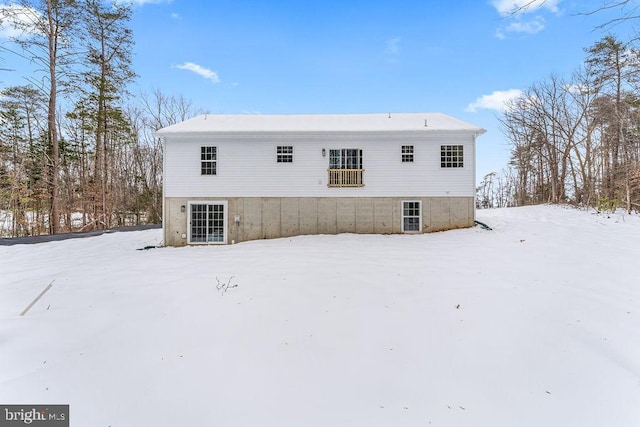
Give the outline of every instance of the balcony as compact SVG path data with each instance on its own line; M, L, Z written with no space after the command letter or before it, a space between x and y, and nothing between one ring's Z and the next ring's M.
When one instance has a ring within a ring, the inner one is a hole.
M328 169L328 187L364 187L363 179L363 175L364 169Z

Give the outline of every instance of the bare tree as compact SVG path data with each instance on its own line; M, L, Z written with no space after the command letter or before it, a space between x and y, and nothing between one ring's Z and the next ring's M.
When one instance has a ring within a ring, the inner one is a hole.
M42 190L47 190L42 184L42 176L46 171L46 147L42 137L46 132L46 128L41 121L46 111L46 102L37 90L27 86L6 88L0 95L0 159L3 175L1 179L3 183L0 198L0 209L11 210L11 235L28 235L33 232L27 215L28 211L40 213L42 209ZM38 215L40 219L46 215Z
M99 0L84 0L86 34L85 38L88 48L86 59L87 70L84 75L89 91L87 103L93 111L95 122L95 155L94 170L95 182L99 187L101 214L103 221L98 222L109 228L111 217L111 210L108 197L109 189L109 150L108 137L113 133L109 126L113 124L117 126L126 126L118 102L125 92L126 86L136 76L131 67L132 32L126 25L131 18L132 10L130 5L121 3L105 4Z
M612 35L608 35L587 50L588 56L586 62L590 67L590 76L592 80L592 85L601 92L601 96L596 104L599 113L597 116L603 129L603 160L606 194L609 199L614 199L618 181L623 180L625 189L625 197L627 210L631 211L631 196L630 175L633 166L630 147L633 142L627 139L633 135L628 131L633 126L631 117L636 101L631 92L639 81L640 63L638 52L628 44L621 41Z
M154 136L154 132L164 127L183 121L203 112L199 109L195 108L190 101L181 96L165 95L160 89L155 89L152 94L144 93L139 97L141 106L130 110L130 120L136 130L137 139L136 162L140 171L141 183L143 187L143 203L148 209L152 220L160 220L162 209L162 142ZM143 165L148 165L145 173Z
M76 54L73 44L78 15L76 0L21 0L18 7L2 9L2 19L9 22L22 32L21 36L11 38L18 49L11 52L31 60L40 66L38 73L43 79L29 78L30 82L48 97L47 118L47 139L50 147L49 156L48 178L50 202L50 232L57 233L61 231L59 207L59 165L60 159L58 131L56 121L59 88Z
M590 144L592 133L589 112L591 100L583 90L581 84L565 80L555 75L551 75L545 80L534 84L518 99L511 102L500 120L502 128L512 144L512 158L511 163L519 177L512 181L518 185L514 195L519 204L550 202L557 202L582 199L584 181L580 177L588 175L587 166L591 165L591 159L585 159L582 149L586 146L590 154ZM573 164L576 158L581 162L581 168ZM584 173L579 177L578 169ZM587 185L593 186L590 180Z

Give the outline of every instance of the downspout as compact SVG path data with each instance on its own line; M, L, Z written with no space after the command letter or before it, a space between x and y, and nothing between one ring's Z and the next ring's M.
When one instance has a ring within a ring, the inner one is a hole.
M475 225L476 219L476 201L477 203L476 196L477 198L476 189L476 183L475 178L476 180L477 166L477 138L487 132L483 129L482 129L473 134L474 159L473 182L472 195L473 193L473 204L472 208L473 212L473 220Z

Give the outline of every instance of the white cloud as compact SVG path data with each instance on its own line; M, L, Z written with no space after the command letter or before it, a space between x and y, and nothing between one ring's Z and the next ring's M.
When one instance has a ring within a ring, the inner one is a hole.
M544 8L554 13L559 12L558 5L561 0L492 0L492 4L501 16L508 16L516 14L522 14L534 12Z
M398 61L401 49L400 45L401 41L401 37L394 37L386 40L385 43L384 58L386 62L393 64L397 63Z
M533 34L537 33L541 31L545 28L545 20L541 17L537 17L533 20L529 21L519 21L513 22L506 26L503 30L507 32L513 32L520 33Z
M0 5L0 38L3 39L18 37L24 34L32 33L36 32L36 28L34 24L42 17L35 9L12 4L7 5Z
M176 65L175 68L186 70L193 72L197 74L206 79L210 80L214 83L220 83L220 80L216 72L191 62L186 62L180 65Z
M177 20L181 20L183 18L177 13L171 13L170 17L173 19Z
M599 91L598 86L591 86L587 84L568 84L563 87L567 92L577 96L582 95L596 95Z
M500 111L500 112L504 111L508 102L519 97L524 93L518 89L510 89L503 91L495 91L488 95L484 95L480 97L474 102L468 105L465 111L474 113L481 109L486 109Z
M391 55L395 55L399 54L400 50L400 47L401 37L393 37L395 38L388 39L386 42L386 53Z
M505 25L501 25L496 32L496 37L500 39L504 39L507 33L535 34L541 31L545 28L545 19L540 15L544 9L553 13L560 13L558 6L562 0L492 0L492 4L500 15L507 20ZM524 18L534 12L538 15L531 19Z

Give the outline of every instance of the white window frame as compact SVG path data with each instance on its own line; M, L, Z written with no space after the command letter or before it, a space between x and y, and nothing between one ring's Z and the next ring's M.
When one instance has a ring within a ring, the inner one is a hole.
M191 245L222 245L227 243L228 233L228 202L225 200L192 200L188 201L187 226L187 243ZM223 236L222 241L192 241L192 205L214 205L223 206Z
M402 145L401 148L401 162L404 163L413 163L414 161L415 147L414 145Z
M400 218L401 216L401 227L402 233L410 234L414 234L421 233L423 225L422 216L422 200L403 200L400 205L401 213ZM415 218L415 215L405 216L405 203L418 203L418 230L405 230L405 218Z
M339 149L329 149L329 162L327 186L332 188L349 187L364 187L363 150L358 148L341 148Z
M217 161L218 151L217 146L201 146L200 151L200 176L217 176ZM211 153L207 153L204 149L213 149ZM211 173L204 173L203 174L204 170L211 170ZM211 156L213 158L207 158L207 156Z
M450 144L446 145L441 145L441 168L449 168L458 169L464 167L464 145L460 144Z
M276 163L282 163L289 164L294 162L294 149L293 145L278 145L276 148Z

